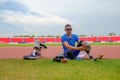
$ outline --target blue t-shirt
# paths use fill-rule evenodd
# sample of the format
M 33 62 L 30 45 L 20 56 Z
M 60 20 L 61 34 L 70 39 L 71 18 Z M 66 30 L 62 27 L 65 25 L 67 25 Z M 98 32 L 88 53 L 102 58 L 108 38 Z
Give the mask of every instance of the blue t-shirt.
M 67 43 L 71 46 L 74 46 L 75 48 L 75 43 L 79 41 L 79 39 L 77 35 L 75 34 L 71 34 L 71 37 L 70 38 L 65 34 L 61 37 L 62 45 L 64 52 L 64 56 L 66 56 L 66 52 L 69 50 L 63 45 L 64 42 L 69 42 Z M 75 50 L 70 50 L 73 52 L 75 52 Z

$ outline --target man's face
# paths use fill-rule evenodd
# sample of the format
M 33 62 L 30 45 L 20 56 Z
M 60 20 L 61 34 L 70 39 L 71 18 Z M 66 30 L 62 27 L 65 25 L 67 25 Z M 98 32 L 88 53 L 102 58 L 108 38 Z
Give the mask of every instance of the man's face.
M 71 34 L 72 32 L 72 27 L 71 26 L 67 26 L 65 29 L 66 34 Z

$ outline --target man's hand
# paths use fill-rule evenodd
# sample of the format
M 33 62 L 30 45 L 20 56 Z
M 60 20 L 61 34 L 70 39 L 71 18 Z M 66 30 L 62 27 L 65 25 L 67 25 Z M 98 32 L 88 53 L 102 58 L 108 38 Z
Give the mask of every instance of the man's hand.
M 77 47 L 82 46 L 83 50 L 88 51 L 92 50 L 91 49 L 90 43 L 89 45 L 87 42 L 81 41 L 79 42 L 78 43 Z
M 84 50 L 85 52 L 85 50 L 84 46 L 78 47 L 74 47 L 69 45 L 68 42 L 64 42 L 63 45 L 69 50 Z
M 83 46 L 81 46 L 77 48 L 81 51 L 85 51 L 85 47 Z
M 84 45 L 85 51 L 91 51 L 91 47 L 88 43 L 87 45 Z

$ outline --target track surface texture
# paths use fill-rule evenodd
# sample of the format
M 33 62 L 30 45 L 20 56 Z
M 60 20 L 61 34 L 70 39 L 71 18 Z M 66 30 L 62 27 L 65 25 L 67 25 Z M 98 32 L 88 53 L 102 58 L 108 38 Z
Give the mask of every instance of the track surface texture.
M 16 46 L 14 47 L 0 47 L 0 58 L 12 58 L 15 59 L 13 58 L 18 59 L 24 58 L 22 57 L 31 53 L 33 49 L 33 47 L 29 46 L 31 47 L 27 46 Z M 102 58 L 107 59 L 120 59 L 120 46 L 92 46 L 92 50 L 91 53 L 92 53 L 94 57 L 96 57 L 100 54 L 102 54 L 105 56 Z M 58 54 L 64 53 L 63 52 L 62 47 L 60 46 L 48 46 L 48 49 L 47 50 L 43 50 L 42 53 L 43 58 L 52 58 L 56 56 Z M 88 58 L 87 55 L 86 58 Z

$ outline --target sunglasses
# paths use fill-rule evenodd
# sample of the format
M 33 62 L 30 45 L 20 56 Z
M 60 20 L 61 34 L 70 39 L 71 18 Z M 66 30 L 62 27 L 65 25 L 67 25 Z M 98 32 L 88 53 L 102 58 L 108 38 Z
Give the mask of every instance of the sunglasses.
M 67 28 L 64 30 L 68 30 L 66 31 L 72 30 L 72 28 Z

